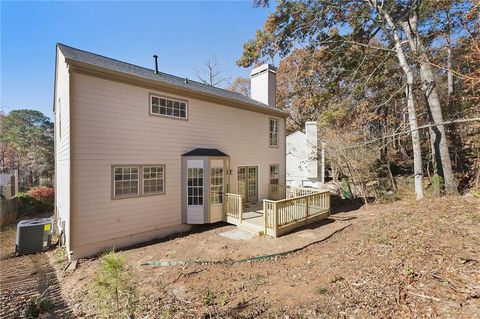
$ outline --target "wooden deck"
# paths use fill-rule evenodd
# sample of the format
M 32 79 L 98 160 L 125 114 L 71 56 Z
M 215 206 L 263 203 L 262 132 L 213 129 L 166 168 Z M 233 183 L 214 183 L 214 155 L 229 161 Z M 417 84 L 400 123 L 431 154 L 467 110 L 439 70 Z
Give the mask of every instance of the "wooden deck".
M 253 232 L 257 234 L 262 234 L 277 237 L 289 232 L 298 227 L 324 219 L 330 215 L 330 195 L 329 191 L 315 189 L 279 187 L 279 184 L 269 188 L 274 191 L 270 198 L 275 198 L 278 200 L 263 200 L 263 202 L 249 203 L 244 203 L 242 196 L 235 194 L 226 194 L 226 202 L 224 216 L 225 221 L 237 225 L 238 228 Z M 277 199 L 280 197 L 288 197 L 289 198 Z

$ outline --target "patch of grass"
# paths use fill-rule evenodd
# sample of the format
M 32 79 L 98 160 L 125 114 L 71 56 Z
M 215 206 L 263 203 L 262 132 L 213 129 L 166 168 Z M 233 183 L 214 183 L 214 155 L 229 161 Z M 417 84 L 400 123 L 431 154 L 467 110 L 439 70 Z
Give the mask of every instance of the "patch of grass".
M 64 247 L 57 247 L 55 250 L 55 258 L 54 262 L 57 264 L 60 264 L 66 261 L 67 259 L 67 255 Z
M 162 310 L 161 318 L 164 319 L 168 319 L 172 318 L 172 316 L 173 314 L 171 309 L 169 308 Z
M 474 222 L 476 224 L 480 224 L 480 214 L 476 214 L 474 213 L 469 216 L 472 222 Z
M 393 246 L 392 242 L 391 242 L 389 237 L 383 234 L 378 233 L 370 236 L 371 239 L 379 244 L 391 246 Z
M 324 287 L 319 287 L 315 289 L 316 293 L 321 294 L 323 295 L 328 293 L 328 289 Z
M 214 296 L 213 292 L 209 289 L 208 288 L 205 290 L 205 294 L 203 300 L 203 304 L 206 306 L 211 305 L 213 301 L 214 297 Z
M 384 219 L 382 219 L 377 222 L 377 227 L 379 228 L 383 228 L 388 225 L 387 221 Z

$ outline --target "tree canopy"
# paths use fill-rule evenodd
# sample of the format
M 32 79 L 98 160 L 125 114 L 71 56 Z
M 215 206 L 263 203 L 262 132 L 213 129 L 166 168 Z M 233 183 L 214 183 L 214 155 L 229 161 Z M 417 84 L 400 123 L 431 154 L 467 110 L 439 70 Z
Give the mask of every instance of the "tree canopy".
M 266 20 L 262 29 L 256 32 L 254 38 L 245 42 L 242 55 L 236 63 L 240 66 L 247 67 L 280 58 L 277 76 L 277 105 L 290 113 L 287 127 L 291 131 L 302 129 L 305 121 L 317 119 L 322 130 L 348 130 L 347 139 L 336 145 L 356 145 L 360 142 L 378 141 L 368 146 L 378 145 L 380 160 L 414 157 L 414 174 L 419 182 L 416 186 L 422 188 L 422 175 L 438 174 L 443 180 L 447 192 L 456 193 L 457 184 L 453 176 L 452 165 L 459 172 L 475 166 L 474 160 L 466 163 L 459 158 L 465 147 L 460 141 L 466 132 L 452 126 L 447 130 L 443 122 L 478 116 L 479 108 L 478 92 L 479 86 L 479 1 L 457 0 L 341 0 L 337 1 L 319 0 L 280 0 Z M 254 1 L 256 6 L 268 6 L 269 0 Z M 412 139 L 410 145 L 406 139 L 410 133 Z M 421 129 L 428 124 L 428 130 Z
M 54 166 L 53 159 L 54 137 L 54 129 L 53 124 L 50 119 L 37 110 L 12 110 L 8 115 L 3 115 L 0 123 L 1 137 L 0 135 L 1 165 L 1 171 L 19 169 L 19 175 L 26 180 L 29 186 L 37 185 L 40 177 L 52 178 Z

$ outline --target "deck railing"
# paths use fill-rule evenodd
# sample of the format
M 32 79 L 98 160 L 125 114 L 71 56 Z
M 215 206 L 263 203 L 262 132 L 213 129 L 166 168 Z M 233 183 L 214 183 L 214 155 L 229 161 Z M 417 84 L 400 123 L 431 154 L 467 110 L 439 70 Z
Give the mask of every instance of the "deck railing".
M 305 195 L 276 201 L 268 200 L 264 200 L 264 211 L 264 221 L 265 229 L 264 233 L 276 237 L 281 235 L 293 229 L 329 216 L 330 208 L 330 191 L 319 191 L 317 188 L 317 192 Z
M 269 187 L 269 199 L 263 200 L 263 214 L 264 226 L 263 233 L 272 236 L 277 237 L 303 225 L 317 221 L 330 216 L 330 193 L 328 190 L 324 191 L 316 188 L 305 188 L 289 187 L 282 185 L 271 184 Z M 244 199 L 240 194 L 225 193 L 224 214 L 224 220 L 230 223 L 238 225 L 242 224 L 244 217 Z M 245 221 L 245 225 L 249 224 Z
M 278 200 L 288 198 L 287 195 L 287 191 L 289 191 L 290 187 L 285 185 L 279 184 L 269 184 L 269 199 L 272 200 Z
M 279 184 L 269 184 L 269 200 L 279 200 L 292 198 L 302 196 L 320 192 L 318 188 L 295 187 Z
M 224 215 L 226 219 L 227 222 L 230 222 L 241 223 L 243 216 L 244 205 L 243 204 L 243 198 L 242 196 L 238 194 L 226 193 L 225 196 L 225 206 L 224 204 L 225 210 Z

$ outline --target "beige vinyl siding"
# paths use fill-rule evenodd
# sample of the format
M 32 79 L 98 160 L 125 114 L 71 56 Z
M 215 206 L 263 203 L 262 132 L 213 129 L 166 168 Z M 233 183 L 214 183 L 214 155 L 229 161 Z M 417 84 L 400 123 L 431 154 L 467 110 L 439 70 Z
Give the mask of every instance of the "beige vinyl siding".
M 113 238 L 123 238 L 138 233 L 146 233 L 181 225 L 181 155 L 195 148 L 217 148 L 230 156 L 230 192 L 237 192 L 236 167 L 240 165 L 259 166 L 259 195 L 261 199 L 268 197 L 269 167 L 270 163 L 280 163 L 280 182 L 285 182 L 285 128 L 284 119 L 279 117 L 279 148 L 269 148 L 269 119 L 271 115 L 216 104 L 196 99 L 188 99 L 188 121 L 149 115 L 149 94 L 164 95 L 161 90 L 155 91 L 80 74 L 73 74 L 72 107 L 73 134 L 72 151 L 74 162 L 72 169 L 72 204 L 74 217 L 73 244 L 74 255 L 82 255 L 103 247 Z M 154 163 L 166 164 L 165 195 L 112 200 L 111 166 L 125 164 L 148 165 Z M 186 100 L 184 96 L 171 96 L 175 98 Z
M 56 66 L 57 70 L 55 87 L 56 85 L 55 106 L 55 158 L 56 166 L 55 179 L 56 193 L 55 200 L 56 212 L 61 228 L 64 224 L 66 238 L 67 250 L 70 250 L 69 244 L 70 240 L 70 168 L 71 164 L 70 159 L 70 98 L 69 94 L 70 88 L 68 67 L 61 52 L 57 48 L 57 57 Z

